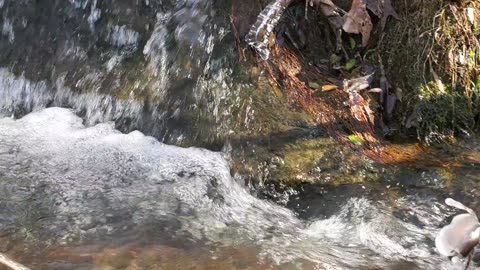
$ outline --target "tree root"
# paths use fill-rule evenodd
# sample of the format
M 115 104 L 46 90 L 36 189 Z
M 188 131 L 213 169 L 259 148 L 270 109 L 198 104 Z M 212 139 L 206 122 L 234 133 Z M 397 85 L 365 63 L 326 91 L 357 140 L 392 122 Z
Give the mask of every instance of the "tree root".
M 11 269 L 16 270 L 30 270 L 30 269 L 16 262 L 5 255 L 6 254 L 0 253 L 0 265 L 4 265 Z

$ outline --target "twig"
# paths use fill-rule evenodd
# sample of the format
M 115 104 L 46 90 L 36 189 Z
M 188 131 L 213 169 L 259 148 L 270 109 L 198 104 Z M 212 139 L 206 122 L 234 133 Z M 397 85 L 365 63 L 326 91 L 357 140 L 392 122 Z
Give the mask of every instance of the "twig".
M 235 25 L 234 9 L 233 3 L 232 2 L 231 11 L 231 15 L 229 16 L 229 20 L 231 24 L 233 33 L 235 39 L 235 43 L 238 53 L 239 58 L 239 62 L 246 59 L 246 58 L 241 46 L 241 41 L 239 37 L 238 31 Z
M 14 261 L 1 252 L 0 254 L 0 264 L 2 264 L 14 270 L 30 270 L 30 269 Z
M 306 0 L 305 3 L 305 20 L 308 20 L 308 8 L 309 0 Z

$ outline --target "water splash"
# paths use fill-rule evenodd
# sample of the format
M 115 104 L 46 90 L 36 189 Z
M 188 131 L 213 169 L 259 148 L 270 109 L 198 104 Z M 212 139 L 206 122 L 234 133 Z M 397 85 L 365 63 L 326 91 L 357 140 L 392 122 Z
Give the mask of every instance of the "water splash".
M 172 235 L 178 240 L 212 243 L 222 246 L 248 246 L 260 248 L 259 258 L 279 264 L 299 260 L 307 260 L 327 269 L 358 269 L 366 267 L 387 268 L 407 262 L 421 269 L 453 269 L 449 261 L 436 255 L 428 240 L 433 237 L 439 218 L 438 213 L 430 210 L 431 203 L 420 203 L 414 198 L 406 198 L 396 206 L 420 214 L 424 223 L 422 227 L 395 217 L 386 202 L 371 202 L 365 198 L 347 198 L 338 212 L 329 218 L 304 222 L 297 218 L 293 212 L 278 205 L 254 197 L 231 177 L 229 166 L 224 154 L 195 148 L 182 148 L 166 145 L 137 131 L 127 134 L 118 133 L 109 122 L 86 128 L 80 119 L 67 109 L 51 108 L 30 114 L 19 120 L 5 118 L 0 120 L 0 198 L 0 230 L 23 228 L 18 234 L 28 231 L 29 235 L 50 243 L 80 243 L 100 236 L 121 235 L 154 224 L 157 232 Z
M 121 47 L 129 46 L 130 47 L 134 47 L 138 46 L 139 38 L 140 38 L 140 34 L 134 30 L 128 29 L 126 25 L 118 26 L 120 25 L 115 25 L 111 27 L 111 33 L 109 39 L 109 40 L 114 46 Z
M 88 20 L 90 27 L 90 28 L 93 32 L 95 29 L 95 24 L 101 17 L 101 11 L 98 7 L 97 9 L 97 0 L 92 0 L 91 6 L 90 9 L 90 15 L 89 15 L 87 20 Z
M 58 79 L 55 86 L 50 86 L 45 82 L 32 82 L 21 76 L 17 77 L 6 69 L 0 67 L 0 116 L 14 116 L 15 113 L 36 111 L 46 107 L 55 106 L 70 107 L 74 109 L 77 113 L 85 116 L 86 124 L 91 125 L 98 123 L 119 120 L 125 118 L 131 119 L 131 126 L 141 126 L 143 105 L 137 101 L 133 100 L 118 100 L 111 96 L 92 93 L 77 93 L 65 86 L 63 78 Z

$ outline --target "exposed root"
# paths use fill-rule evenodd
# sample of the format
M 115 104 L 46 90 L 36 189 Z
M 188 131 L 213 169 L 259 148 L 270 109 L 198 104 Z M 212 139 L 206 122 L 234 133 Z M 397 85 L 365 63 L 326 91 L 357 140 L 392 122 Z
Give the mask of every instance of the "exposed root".
M 233 15 L 230 15 L 229 18 L 229 19 L 232 29 L 235 39 L 235 43 L 238 53 L 239 58 L 239 62 L 246 60 L 244 49 L 241 45 L 241 41 L 239 36 L 238 31 L 235 25 L 235 19 Z M 232 10 L 232 14 L 233 14 L 233 10 Z M 233 5 L 232 8 L 233 9 Z
M 339 80 L 334 78 L 323 75 L 319 69 L 311 66 L 298 56 L 288 49 L 275 47 L 272 51 L 272 56 L 270 61 L 261 61 L 260 64 L 268 71 L 273 83 L 278 84 L 283 90 L 291 102 L 310 113 L 318 123 L 325 127 L 332 136 L 342 143 L 349 144 L 353 147 L 363 151 L 367 155 L 373 157 L 380 155 L 383 142 L 375 133 L 374 128 L 370 120 L 371 117 L 364 108 L 368 106 L 369 97 L 364 95 L 364 103 L 356 106 L 345 106 L 344 102 L 348 99 L 348 94 L 341 90 L 342 86 Z M 336 84 L 340 90 L 324 92 L 320 90 L 315 90 L 308 87 L 308 82 L 314 82 L 322 84 Z M 362 146 L 355 145 L 346 138 L 349 134 L 354 134 L 363 141 Z
M 0 253 L 0 264 L 2 264 L 8 267 L 13 270 L 30 270 L 30 269 L 14 261 L 8 257 L 4 254 Z

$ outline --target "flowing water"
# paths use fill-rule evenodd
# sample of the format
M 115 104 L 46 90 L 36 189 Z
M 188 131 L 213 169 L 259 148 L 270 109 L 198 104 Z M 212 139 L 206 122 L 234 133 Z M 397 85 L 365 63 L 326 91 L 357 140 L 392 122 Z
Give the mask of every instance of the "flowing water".
M 232 174 L 230 153 L 196 148 L 183 148 L 162 142 L 180 143 L 187 138 L 194 142 L 203 136 L 199 129 L 205 128 L 212 132 L 230 132 L 236 122 L 247 127 L 256 115 L 246 91 L 253 86 L 236 77 L 228 58 L 234 49 L 234 40 L 216 1 L 196 0 L 174 1 L 56 1 L 53 9 L 31 0 L 16 1 L 0 0 L 0 49 L 6 53 L 0 55 L 0 227 L 0 251 L 35 269 L 462 269 L 462 265 L 439 256 L 434 247 L 434 236 L 455 212 L 444 205 L 443 200 L 449 196 L 459 198 L 474 209 L 480 209 L 480 204 L 474 200 L 478 196 L 479 168 L 474 166 L 450 169 L 394 167 L 378 169 L 379 181 L 335 186 L 310 184 L 271 196 L 283 198 L 276 201 L 259 198 L 245 183 L 241 175 Z M 114 23 L 116 17 L 132 19 Z M 32 49 L 29 40 L 40 47 Z
M 444 206 L 433 190 L 442 188 L 443 184 L 441 179 L 419 181 L 418 186 L 400 186 L 398 198 L 391 200 L 388 196 L 376 194 L 377 188 L 365 187 L 355 190 L 336 191 L 332 188 L 316 194 L 315 200 L 299 196 L 302 205 L 292 211 L 282 206 L 254 197 L 230 175 L 229 165 L 225 154 L 194 148 L 182 148 L 166 145 L 137 131 L 127 134 L 119 133 L 110 122 L 87 128 L 70 109 L 50 108 L 26 116 L 18 120 L 7 118 L 0 119 L 0 231 L 9 237 L 2 244 L 7 250 L 15 246 L 15 241 L 31 241 L 32 245 L 43 248 L 28 251 L 34 269 L 65 269 L 56 261 L 45 260 L 44 250 L 53 247 L 66 247 L 105 243 L 123 240 L 123 244 L 142 243 L 146 246 L 162 245 L 189 250 L 209 249 L 208 258 L 221 257 L 224 248 L 256 250 L 239 270 L 263 264 L 294 269 L 405 269 L 454 269 L 450 262 L 436 254 L 433 243 L 435 234 L 451 213 Z M 177 264 L 182 270 L 182 258 Z

